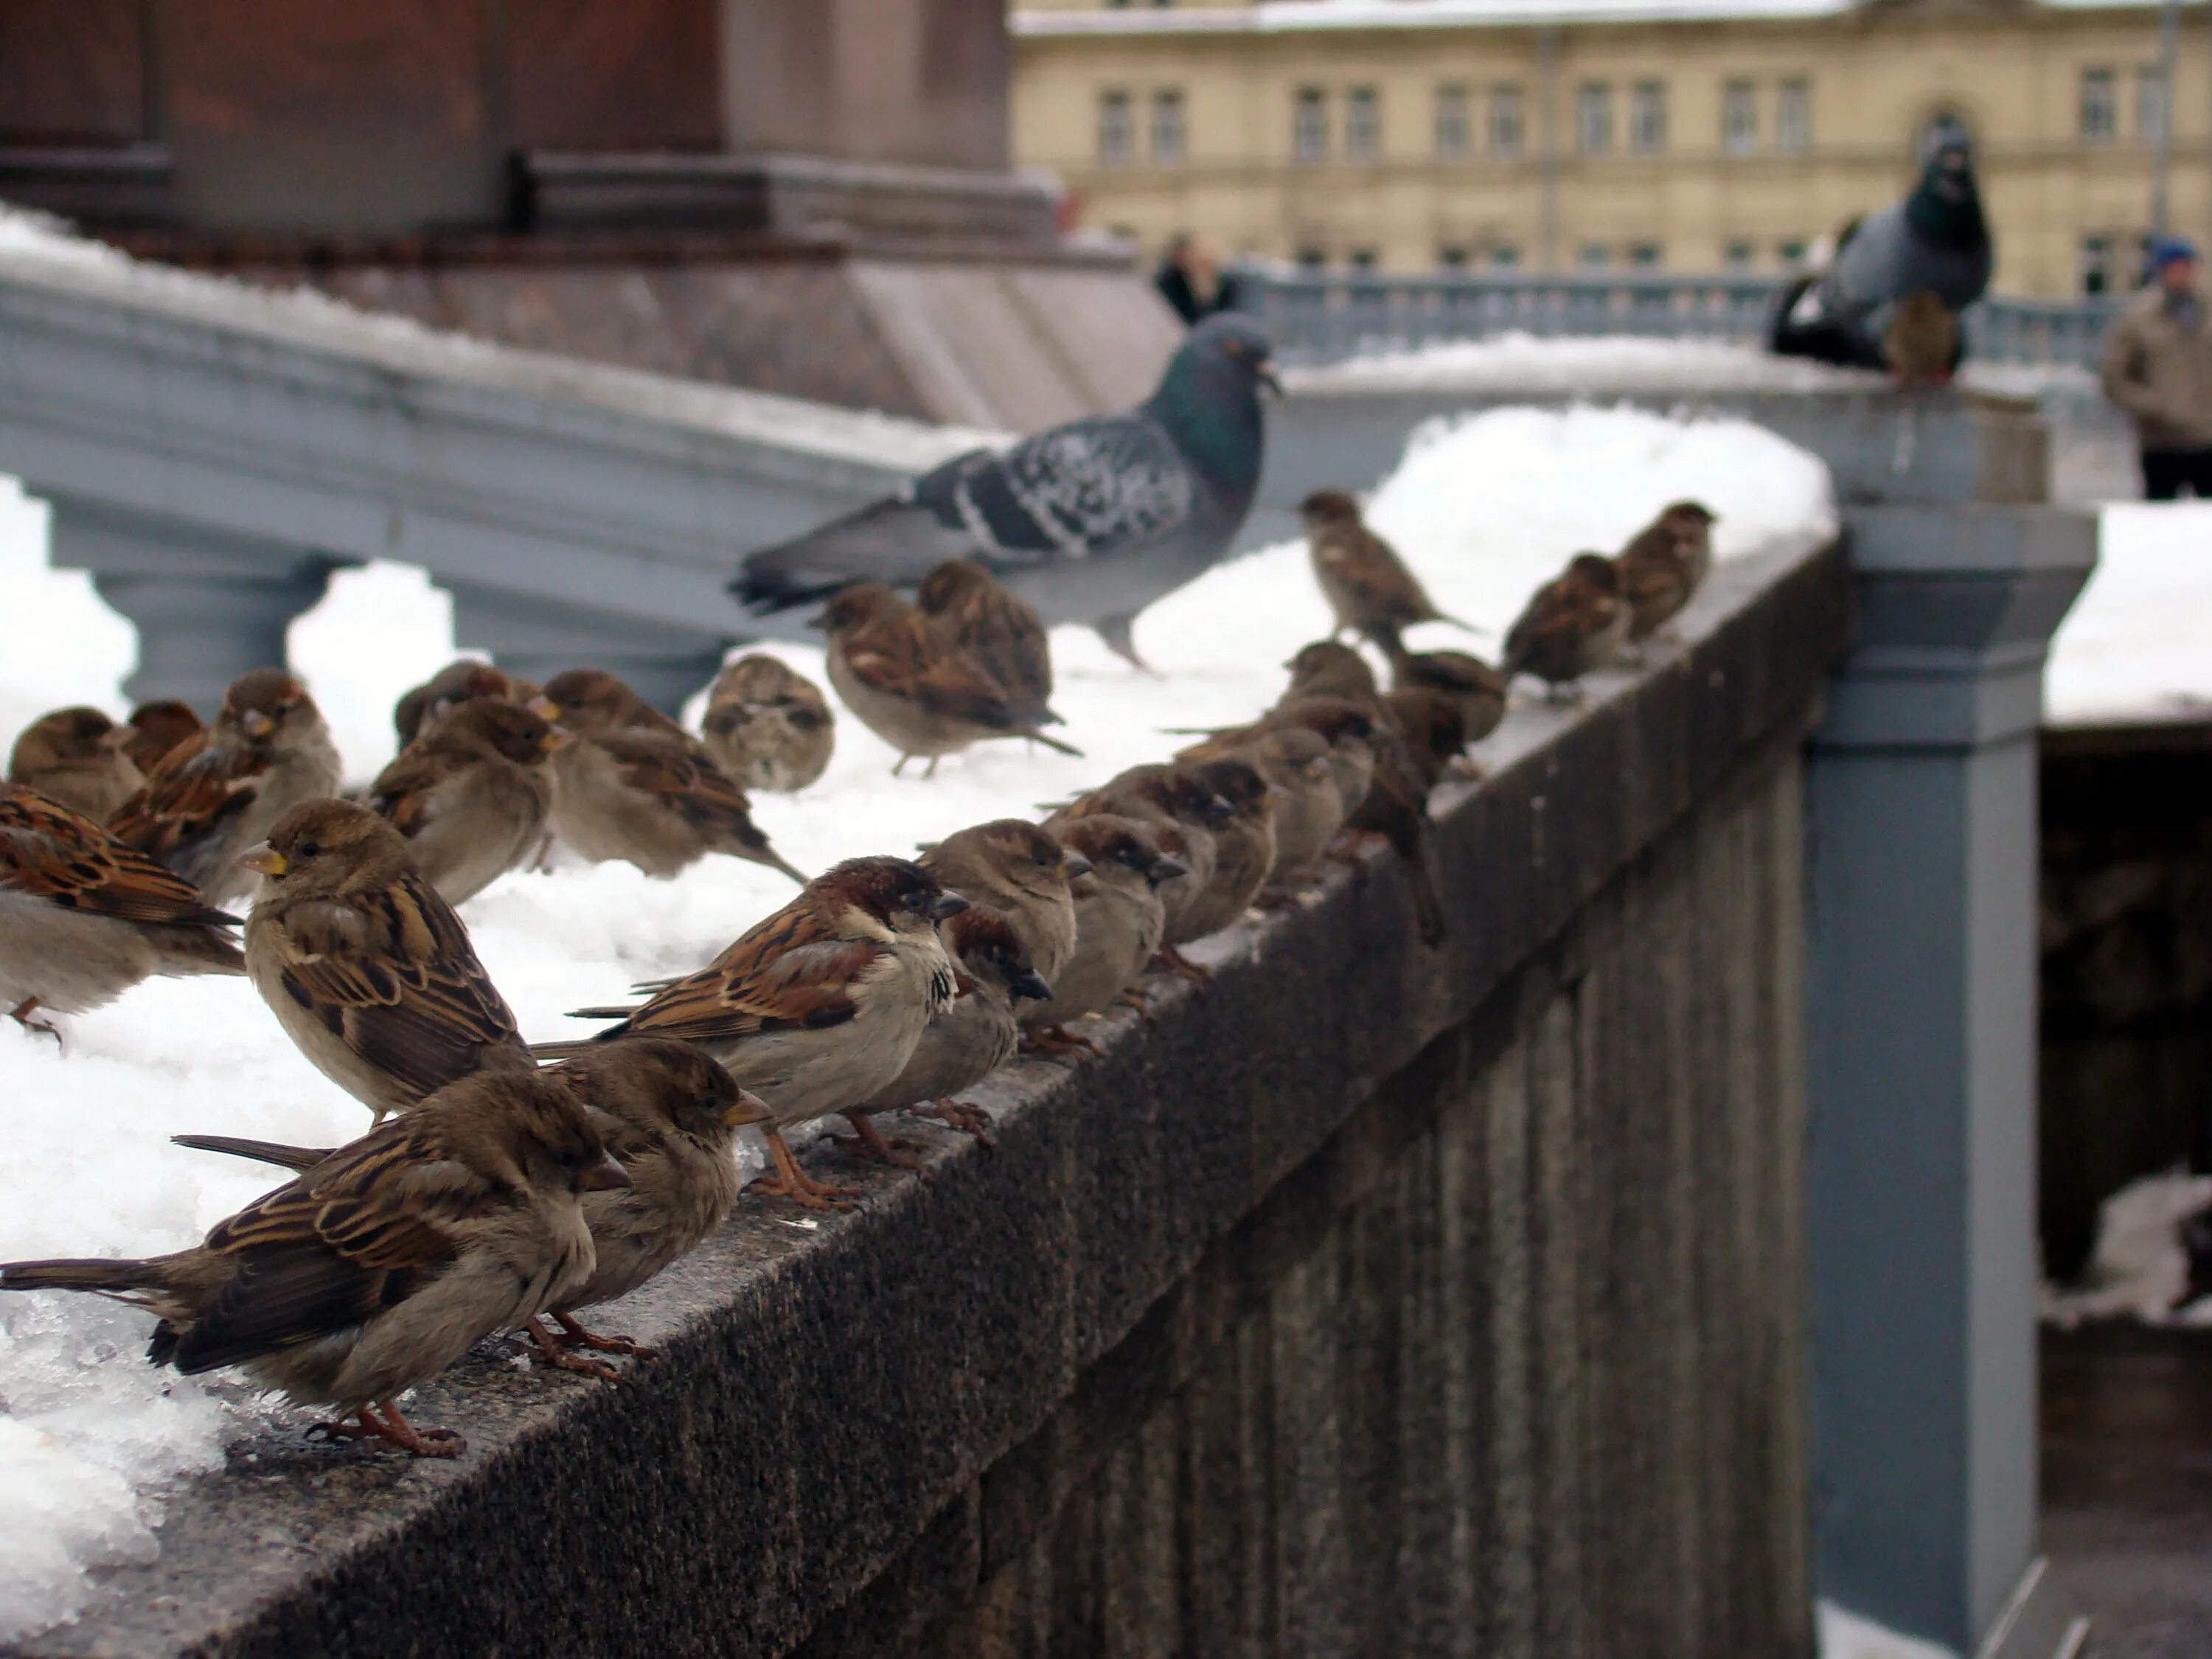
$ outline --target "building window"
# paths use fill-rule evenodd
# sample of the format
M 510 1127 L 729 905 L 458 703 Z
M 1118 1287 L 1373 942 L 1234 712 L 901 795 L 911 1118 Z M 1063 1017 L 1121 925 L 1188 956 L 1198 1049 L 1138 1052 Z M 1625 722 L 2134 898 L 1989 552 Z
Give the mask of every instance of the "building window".
M 2167 121 L 2168 103 L 2164 74 L 2158 66 L 2150 66 L 2138 70 L 2136 76 L 2136 137 L 2144 143 L 2157 143 L 2165 137 Z
M 1325 161 L 1328 149 L 1328 120 L 1327 93 L 1319 88 L 1300 88 L 1295 94 L 1292 142 L 1293 159 L 1307 164 Z
M 1348 257 L 1348 264 L 1353 270 L 1363 273 L 1375 271 L 1378 264 L 1378 256 L 1376 251 L 1370 247 L 1357 247 L 1350 251 Z
M 1346 157 L 1354 161 L 1373 161 L 1379 156 L 1381 147 L 1379 93 L 1373 87 L 1355 87 L 1348 93 L 1345 143 Z
M 1436 89 L 1434 110 L 1434 149 L 1437 159 L 1449 161 L 1464 160 L 1470 152 L 1471 130 L 1468 88 L 1459 85 L 1443 85 Z
M 1723 150 L 1729 155 L 1745 155 L 1756 149 L 1759 142 L 1756 89 L 1750 81 L 1740 80 L 1727 82 L 1723 89 L 1722 140 Z
M 1632 88 L 1629 122 L 1629 148 L 1636 153 L 1650 155 L 1665 150 L 1667 136 L 1665 84 L 1654 81 L 1639 82 Z
M 1578 148 L 1584 155 L 1601 155 L 1611 150 L 1613 140 L 1610 87 L 1602 82 L 1583 84 L 1577 94 L 1577 127 Z
M 1099 94 L 1097 141 L 1098 159 L 1103 165 L 1121 165 L 1131 161 L 1133 154 L 1132 106 L 1129 94 L 1126 91 L 1110 90 Z
M 1521 263 L 1520 249 L 1512 245 L 1498 245 L 1490 250 L 1488 262 L 1492 270 L 1499 272 L 1510 272 L 1518 269 Z
M 1440 270 L 1456 272 L 1466 270 L 1469 263 L 1468 249 L 1463 245 L 1448 244 L 1439 246 L 1437 251 L 1437 263 Z
M 1728 242 L 1723 251 L 1723 261 L 1725 268 L 1731 272 L 1742 272 L 1750 270 L 1754 264 L 1756 256 L 1753 244 L 1744 240 Z
M 1777 246 L 1777 258 L 1783 266 L 1789 268 L 1802 266 L 1806 258 L 1808 244 L 1802 238 L 1784 240 Z
M 1295 262 L 1301 272 L 1310 276 L 1321 274 L 1325 270 L 1328 261 L 1326 252 L 1321 249 L 1309 246 L 1301 248 L 1295 253 Z
M 2113 290 L 2113 244 L 2112 239 L 2104 235 L 2087 235 L 2081 240 L 2078 259 L 2080 289 L 2083 296 L 2094 297 L 2107 295 Z
M 2091 69 L 2081 72 L 2080 94 L 2080 131 L 2082 141 L 2088 143 L 2109 143 L 2117 136 L 2118 122 L 2116 78 L 2110 69 Z
M 1181 164 L 1185 155 L 1185 124 L 1183 95 L 1180 90 L 1168 89 L 1154 93 L 1152 108 L 1151 153 L 1153 162 L 1162 165 Z
M 1525 127 L 1522 88 L 1516 83 L 1495 87 L 1491 94 L 1489 140 L 1489 151 L 1495 159 L 1506 160 L 1518 158 L 1523 152 Z
M 1662 251 L 1659 245 L 1653 243 L 1635 243 L 1628 250 L 1628 263 L 1633 268 L 1643 270 L 1656 270 L 1663 264 Z
M 1776 148 L 1786 154 L 1803 154 L 1810 149 L 1812 143 L 1811 86 L 1808 80 L 1798 78 L 1782 81 L 1778 88 L 1776 130 Z
M 1603 244 L 1586 244 L 1578 249 L 1577 262 L 1578 267 L 1584 271 L 1602 271 L 1608 268 L 1610 262 L 1610 250 Z

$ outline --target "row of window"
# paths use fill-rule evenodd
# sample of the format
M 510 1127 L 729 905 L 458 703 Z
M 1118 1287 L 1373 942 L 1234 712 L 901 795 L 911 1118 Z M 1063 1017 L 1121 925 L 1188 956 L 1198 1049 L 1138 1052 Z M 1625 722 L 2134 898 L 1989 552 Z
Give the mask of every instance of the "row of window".
M 1525 154 L 1528 128 L 1526 96 L 1521 84 L 1504 83 L 1480 89 L 1455 82 L 1435 88 L 1431 145 L 1437 160 L 1460 161 L 1480 153 L 1498 160 L 1513 160 Z M 1668 90 L 1664 82 L 1638 81 L 1626 88 L 1625 125 L 1617 135 L 1615 87 L 1607 82 L 1585 82 L 1575 89 L 1576 149 L 1583 155 L 1605 155 L 1620 148 L 1640 155 L 1662 153 L 1668 142 Z M 1313 164 L 1328 161 L 1334 148 L 1333 97 L 1329 89 L 1311 86 L 1297 88 L 1292 99 L 1291 155 L 1297 162 Z M 1752 154 L 1770 142 L 1763 120 L 1762 88 L 1751 80 L 1730 80 L 1723 88 L 1720 141 L 1725 152 Z M 1347 161 L 1370 162 L 1380 159 L 1382 149 L 1381 93 L 1372 86 L 1353 86 L 1342 94 L 1341 155 Z M 1772 99 L 1771 147 L 1784 153 L 1802 153 L 1812 145 L 1812 89 L 1808 80 L 1790 77 L 1775 84 Z M 1126 164 L 1136 159 L 1137 103 L 1130 91 L 1115 88 L 1099 94 L 1097 151 L 1102 164 Z M 1187 151 L 1186 101 L 1180 88 L 1163 88 L 1149 95 L 1148 155 L 1155 165 L 1179 165 Z
M 2082 141 L 2091 143 L 2109 143 L 2120 137 L 2122 118 L 2119 73 L 2110 68 L 2090 68 L 2081 72 L 2078 126 Z M 2164 74 L 2157 65 L 2140 67 L 2134 71 L 2134 137 L 2142 143 L 2156 143 L 2162 137 L 2166 125 L 2168 103 Z
M 1619 246 L 1590 241 L 1576 248 L 1576 267 L 1587 272 L 1615 269 L 1656 270 L 1665 266 L 1663 245 L 1650 241 L 1633 241 Z M 1478 252 L 1462 245 L 1443 244 L 1436 250 L 1437 266 L 1446 270 L 1469 270 L 1479 267 L 1498 272 L 1512 272 L 1522 268 L 1522 249 L 1511 244 L 1493 244 Z M 1731 271 L 1750 271 L 1758 266 L 1759 247 L 1751 241 L 1735 241 L 1724 248 L 1724 263 Z M 1806 256 L 1807 243 L 1802 238 L 1787 238 L 1774 244 L 1771 250 L 1773 263 L 1785 269 L 1801 264 Z M 1377 252 L 1370 247 L 1352 247 L 1344 254 L 1343 265 L 1352 271 L 1373 270 L 1380 264 Z M 1311 274 L 1328 270 L 1333 260 L 1325 250 L 1305 247 L 1294 256 L 1300 269 Z

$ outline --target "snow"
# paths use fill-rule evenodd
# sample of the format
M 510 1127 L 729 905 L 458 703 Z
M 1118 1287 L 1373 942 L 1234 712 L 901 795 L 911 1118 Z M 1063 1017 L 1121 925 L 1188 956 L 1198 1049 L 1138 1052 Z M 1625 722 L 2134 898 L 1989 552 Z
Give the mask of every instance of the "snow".
M 2080 1285 L 2044 1289 L 2042 1316 L 2047 1322 L 2069 1328 L 2085 1322 L 2125 1318 L 2155 1325 L 2212 1325 L 2212 1295 L 2184 1304 L 2191 1280 L 2189 1259 L 2178 1232 L 2183 1221 L 2212 1208 L 2212 1177 L 2175 1172 L 2141 1178 L 2106 1200 L 2100 1207 L 2098 1237 L 2089 1267 Z
M 2054 724 L 2081 725 L 2138 720 L 2203 718 L 2212 710 L 2212 651 L 2207 648 L 2204 619 L 2212 614 L 2212 502 L 2178 504 L 2119 504 L 2104 508 L 2099 566 L 2057 634 L 2046 682 L 2045 717 Z
M 1953 1649 L 1903 1635 L 1824 1600 L 1816 1607 L 1819 1659 L 1959 1659 Z
M 0 1097 L 9 1102 L 11 1201 L 0 1214 L 0 1260 L 54 1255 L 141 1255 L 182 1248 L 269 1184 L 251 1165 L 169 1147 L 167 1136 L 192 1130 L 325 1145 L 364 1129 L 363 1110 L 312 1071 L 243 980 L 150 981 L 106 1009 L 69 1022 L 69 1051 L 0 1029 Z M 1697 495 L 1717 507 L 1721 557 L 1812 544 L 1834 526 L 1825 469 L 1779 439 L 1736 422 L 1674 421 L 1627 411 L 1515 410 L 1425 428 L 1370 508 L 1445 608 L 1501 632 L 1530 589 L 1579 548 L 1614 546 L 1671 499 Z M 1289 544 L 1218 568 L 1145 615 L 1137 638 L 1164 678 L 1138 678 L 1080 629 L 1054 635 L 1060 707 L 1080 761 L 1000 744 L 944 762 L 935 780 L 889 777 L 892 752 L 853 721 L 840 721 L 836 757 L 824 781 L 799 797 L 756 796 L 756 817 L 786 855 L 807 870 L 868 852 L 902 853 L 968 823 L 1033 810 L 1172 747 L 1161 728 L 1247 719 L 1273 698 L 1291 652 L 1328 625 L 1300 546 Z M 161 1488 L 185 1473 L 214 1467 L 248 1421 L 299 1421 L 232 1382 L 180 1378 L 141 1363 L 146 1316 L 92 1298 L 40 1294 L 0 1298 L 0 1486 L 14 1500 L 0 1520 L 0 1641 L 70 1613 L 84 1570 L 150 1550 Z M 464 908 L 478 951 L 533 1037 L 574 1032 L 564 1009 L 618 997 L 634 979 L 692 969 L 792 893 L 784 878 L 752 864 L 716 858 L 665 884 L 614 865 L 505 878 Z M 391 755 L 390 703 L 453 653 L 450 605 L 416 570 L 377 564 L 334 577 L 327 599 L 291 633 L 292 658 L 333 721 L 352 777 L 366 778 Z M 46 568 L 43 510 L 14 494 L 0 495 L 0 581 L 14 602 L 0 651 L 0 738 L 46 708 L 81 700 L 120 713 L 132 639 L 79 574 Z M 821 681 L 821 652 L 797 644 L 765 647 Z

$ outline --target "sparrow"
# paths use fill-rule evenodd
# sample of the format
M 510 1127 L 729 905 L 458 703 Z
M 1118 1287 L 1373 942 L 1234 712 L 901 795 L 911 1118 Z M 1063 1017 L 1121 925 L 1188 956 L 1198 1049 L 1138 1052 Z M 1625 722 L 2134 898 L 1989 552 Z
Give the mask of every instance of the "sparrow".
M 1346 816 L 1328 741 L 1307 726 L 1272 722 L 1266 730 L 1236 752 L 1283 795 L 1272 819 L 1276 849 L 1267 885 L 1280 893 L 1312 880 L 1322 854 L 1341 829 Z
M 1467 629 L 1470 625 L 1440 611 L 1390 544 L 1364 525 L 1358 500 L 1344 490 L 1324 489 L 1310 494 L 1299 505 L 1314 574 L 1336 620 L 1332 639 L 1349 631 L 1367 637 L 1392 655 L 1402 651 L 1401 629 L 1419 623 L 1443 622 Z
M 273 826 L 267 840 L 240 860 L 261 878 L 244 934 L 246 971 L 288 1035 L 323 1074 L 368 1106 L 377 1117 L 412 1108 L 445 1086 L 481 1070 L 530 1066 L 512 1013 L 478 960 L 462 921 L 415 864 L 401 833 L 377 814 L 355 803 L 325 799 L 294 808 Z
M 1160 850 L 1152 824 L 1104 811 L 1073 820 L 1061 832 L 1064 844 L 1085 859 L 1087 869 L 1072 883 L 1077 921 L 1076 950 L 1052 985 L 1049 999 L 1018 1011 L 1024 1048 L 1049 1055 L 1097 1051 L 1094 1042 L 1067 1030 L 1069 1023 L 1105 1007 L 1138 980 L 1163 940 L 1166 912 L 1158 889 L 1187 873 L 1182 863 Z
M 1076 927 L 1070 882 L 1081 872 L 1085 862 L 1039 825 L 1009 817 L 962 830 L 926 850 L 919 862 L 945 886 L 996 911 L 1019 939 L 1030 966 L 1049 982 L 1074 950 Z
M 300 803 L 335 796 L 341 783 L 341 762 L 327 725 L 301 682 L 281 669 L 249 672 L 232 684 L 214 723 L 176 746 L 148 773 L 146 784 L 108 820 L 116 836 L 157 859 L 198 886 L 209 904 L 218 908 L 246 896 L 252 877 L 237 863 L 240 853 L 266 837 L 277 820 Z
M 1164 938 L 1170 947 L 1196 941 L 1232 925 L 1256 899 L 1273 871 L 1277 850 L 1272 816 L 1285 794 L 1268 783 L 1255 767 L 1244 758 L 1231 756 L 1201 763 L 1192 769 L 1199 781 L 1229 805 L 1230 814 L 1213 827 L 1214 862 L 1204 890 L 1170 921 Z
M 979 664 L 1005 691 L 1016 720 L 1035 726 L 1064 723 L 1049 705 L 1054 684 L 1048 635 L 1036 610 L 1003 588 L 982 566 L 969 559 L 955 559 L 939 565 L 924 578 L 917 592 L 916 606 L 941 644 Z
M 495 699 L 526 703 L 539 689 L 487 664 L 464 658 L 447 665 L 429 680 L 404 694 L 394 707 L 393 721 L 400 748 L 404 749 L 463 702 L 481 699 Z
M 696 1043 L 724 1065 L 738 1085 L 758 1094 L 775 1117 L 764 1132 L 777 1176 L 756 1189 L 819 1209 L 850 1195 L 845 1190 L 816 1182 L 799 1169 L 781 1132 L 867 1100 L 899 1074 L 929 1022 L 953 1000 L 955 975 L 935 925 L 966 909 L 968 902 L 917 865 L 890 857 L 848 860 L 810 882 L 795 899 L 750 929 L 707 967 L 672 983 L 640 1007 L 576 1010 L 572 1017 L 618 1021 L 589 1039 L 536 1045 L 542 1058 L 568 1059 L 628 1036 L 661 1036 Z
M 1212 878 L 1216 853 L 1214 830 L 1233 815 L 1235 809 L 1188 766 L 1154 763 L 1128 769 L 1105 785 L 1057 809 L 1045 826 L 1056 835 L 1075 820 L 1100 812 L 1133 817 L 1155 826 L 1154 837 L 1162 850 L 1184 866 L 1184 873 L 1164 883 L 1159 891 L 1166 912 L 1165 932 L 1172 939 L 1186 911 L 1200 902 Z M 1162 944 L 1160 965 L 1195 981 L 1209 977 L 1205 970 L 1188 962 L 1170 944 Z
M 21 1026 L 60 1038 L 52 1024 L 33 1018 L 41 1007 L 69 1014 L 100 1007 L 148 976 L 245 973 L 245 960 L 230 933 L 239 919 L 208 905 L 196 887 L 149 856 L 125 844 L 90 818 L 17 783 L 0 784 L 0 1001 Z
M 1391 712 L 1425 789 L 1431 791 L 1465 756 L 1466 728 L 1456 703 L 1443 696 L 1420 688 L 1384 693 L 1382 700 Z
M 770 655 L 753 653 L 725 666 L 711 690 L 702 726 L 702 743 L 708 755 L 742 787 L 793 793 L 821 778 L 835 747 L 835 722 L 824 694 L 811 681 Z
M 1562 574 L 1539 588 L 1508 634 L 1502 667 L 1508 675 L 1526 672 L 1547 683 L 1548 696 L 1554 699 L 1582 677 L 1613 663 L 1626 642 L 1632 617 L 1621 596 L 1616 566 L 1601 554 L 1578 553 Z
M 133 729 L 118 726 L 106 715 L 93 707 L 72 707 L 47 714 L 26 728 L 15 740 L 9 760 L 8 781 L 37 790 L 48 799 L 102 823 L 144 783 L 143 775 L 127 752 Z
M 930 776 L 940 757 L 993 738 L 1025 737 L 1073 757 L 1082 752 L 1038 731 L 1036 720 L 1022 717 L 1016 700 L 970 653 L 950 646 L 935 633 L 929 620 L 880 583 L 861 583 L 841 590 L 812 623 L 828 635 L 827 670 L 831 685 L 860 722 L 901 752 L 892 775 L 917 756 L 928 758 Z
M 1503 672 L 1477 657 L 1454 650 L 1420 653 L 1401 653 L 1392 659 L 1393 688 L 1397 690 L 1424 690 L 1451 699 L 1458 710 L 1468 744 L 1477 743 L 1494 731 L 1504 718 L 1510 680 Z
M 568 1300 L 591 1279 L 595 1253 L 580 1199 L 627 1182 L 563 1079 L 520 1070 L 467 1078 L 356 1140 L 215 1226 L 199 1246 L 155 1259 L 31 1261 L 0 1266 L 0 1290 L 69 1289 L 105 1294 L 157 1315 L 148 1359 L 191 1376 L 231 1365 L 302 1405 L 331 1407 L 357 1421 L 323 1425 L 333 1436 L 385 1439 L 418 1456 L 455 1456 L 466 1448 L 457 1433 L 410 1425 L 393 1403 L 400 1394 L 438 1375 L 481 1339 Z
M 671 878 L 710 852 L 726 854 L 773 867 L 803 885 L 807 878 L 775 852 L 750 817 L 750 803 L 739 786 L 710 757 L 702 745 L 611 673 L 580 669 L 557 675 L 530 708 L 576 740 L 565 745 L 554 760 L 555 791 L 549 823 L 560 840 L 592 861 L 625 860 L 653 878 Z
M 142 704 L 134 709 L 126 722 L 132 730 L 125 750 L 143 773 L 149 773 L 162 757 L 204 727 L 196 711 L 179 699 L 159 699 Z
M 1698 502 L 1681 501 L 1667 507 L 1653 523 L 1638 532 L 1613 560 L 1620 592 L 1630 612 L 1629 641 L 1638 644 L 1658 631 L 1684 608 L 1709 574 L 1711 563 L 1711 527 L 1716 517 Z
M 1020 938 L 1006 917 L 981 902 L 974 902 L 945 924 L 942 939 L 955 967 L 955 996 L 947 1006 L 931 1018 L 897 1077 L 844 1113 L 856 1132 L 851 1148 L 878 1162 L 898 1163 L 891 1144 L 884 1140 L 870 1120 L 874 1112 L 909 1107 L 988 1141 L 991 1120 L 983 1110 L 951 1099 L 988 1076 L 1013 1054 L 1018 1037 L 1016 1007 L 1019 1001 L 1044 1002 L 1053 988 L 1034 968 Z
M 1917 289 L 1904 294 L 1895 304 L 1881 340 L 1881 357 L 1903 386 L 1910 386 L 1948 384 L 1960 356 L 1960 319 L 1934 291 Z
M 501 876 L 531 862 L 544 836 L 553 792 L 550 757 L 568 739 L 532 709 L 501 699 L 482 698 L 463 702 L 434 720 L 379 775 L 368 790 L 368 805 L 405 837 L 414 865 L 449 905 L 462 903 Z

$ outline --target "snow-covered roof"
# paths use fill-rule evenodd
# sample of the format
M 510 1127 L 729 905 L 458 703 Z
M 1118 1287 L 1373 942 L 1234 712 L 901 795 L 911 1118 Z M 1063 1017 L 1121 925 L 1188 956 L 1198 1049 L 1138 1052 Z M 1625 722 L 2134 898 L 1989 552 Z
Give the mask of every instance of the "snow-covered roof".
M 1012 32 L 1025 36 L 1273 33 L 1316 30 L 1510 27 L 1556 24 L 1601 24 L 1745 21 L 1808 21 L 1838 16 L 1866 6 L 1870 0 L 1267 0 L 1248 7 L 1127 7 L 1079 10 L 1015 10 L 1009 15 Z M 2033 0 L 2051 10 L 2155 9 L 2156 0 Z M 2197 6 L 2206 0 L 2180 0 L 2184 5 Z

